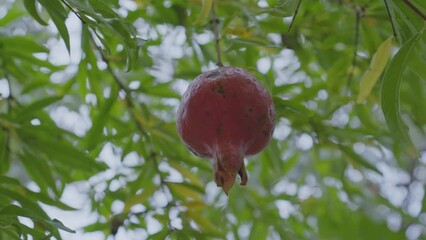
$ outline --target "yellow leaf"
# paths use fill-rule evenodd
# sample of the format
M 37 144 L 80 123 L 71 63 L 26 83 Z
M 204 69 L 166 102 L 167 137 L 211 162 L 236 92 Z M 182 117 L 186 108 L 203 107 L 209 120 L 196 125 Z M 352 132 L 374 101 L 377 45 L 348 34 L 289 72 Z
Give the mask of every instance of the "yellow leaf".
M 374 86 L 383 72 L 386 65 L 390 57 L 391 50 L 394 43 L 393 37 L 390 37 L 381 44 L 374 55 L 371 62 L 368 70 L 364 74 L 360 82 L 360 89 L 359 94 L 357 99 L 357 103 L 360 103 L 366 99 L 369 95 Z
M 213 5 L 213 0 L 203 0 L 202 3 L 202 9 L 199 16 L 198 17 L 195 21 L 194 23 L 197 24 L 199 24 L 203 22 L 209 15 L 211 11 L 211 9 Z
M 244 38 L 248 38 L 252 36 L 253 35 L 251 30 L 247 28 L 242 27 L 238 28 L 236 27 L 234 28 L 229 28 L 225 29 L 224 33 L 228 35 L 233 35 L 238 36 Z
M 187 201 L 192 199 L 192 201 L 202 201 L 201 197 L 198 191 L 201 191 L 201 189 L 197 190 L 198 187 L 185 182 L 181 183 L 173 182 L 166 182 L 166 183 L 173 195 L 175 195 L 179 196 Z

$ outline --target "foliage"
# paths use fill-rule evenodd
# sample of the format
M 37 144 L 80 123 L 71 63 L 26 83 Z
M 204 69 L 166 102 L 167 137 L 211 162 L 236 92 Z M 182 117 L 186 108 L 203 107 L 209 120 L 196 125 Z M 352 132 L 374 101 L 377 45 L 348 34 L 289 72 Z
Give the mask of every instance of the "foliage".
M 391 0 L 377 1 L 355 0 L 258 0 L 166 0 L 108 0 L 1 0 L 0 12 L 0 239 L 60 238 L 73 230 L 61 223 L 61 216 L 47 215 L 45 205 L 68 211 L 78 210 L 62 198 L 69 186 L 88 182 L 89 187 L 85 194 L 89 197 L 92 211 L 97 213 L 97 221 L 83 228 L 83 232 L 102 232 L 105 236 L 116 235 L 125 239 L 126 234 L 137 231 L 146 239 L 379 239 L 426 238 L 424 186 L 426 182 L 426 69 L 426 2 L 422 0 Z M 272 93 L 277 111 L 277 125 L 273 140 L 263 152 L 246 160 L 250 179 L 247 187 L 234 186 L 228 198 L 214 186 L 210 162 L 194 156 L 183 146 L 175 130 L 175 112 L 183 91 L 191 80 L 201 72 L 215 67 L 219 53 L 224 65 L 243 67 L 256 76 Z M 220 35 L 220 51 L 217 51 L 215 35 Z M 33 225 L 24 224 L 23 218 L 29 218 Z M 154 231 L 152 221 L 162 226 Z

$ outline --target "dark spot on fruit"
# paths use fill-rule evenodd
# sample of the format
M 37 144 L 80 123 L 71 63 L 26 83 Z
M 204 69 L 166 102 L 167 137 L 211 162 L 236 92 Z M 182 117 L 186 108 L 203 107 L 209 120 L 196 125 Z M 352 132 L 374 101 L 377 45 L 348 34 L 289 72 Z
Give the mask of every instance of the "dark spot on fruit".
M 216 82 L 217 88 L 217 92 L 223 96 L 225 98 L 226 96 L 225 95 L 224 86 L 223 88 L 223 83 L 219 81 Z
M 249 116 L 246 112 L 244 115 L 247 119 Z
M 262 133 L 265 137 L 269 135 L 269 134 L 267 130 L 263 130 Z
M 210 116 L 210 113 L 209 112 L 205 112 L 205 116 Z
M 261 115 L 257 120 L 261 127 L 262 126 L 265 124 L 266 120 L 266 116 L 265 115 Z
M 253 108 L 250 107 L 248 110 L 249 112 L 253 112 Z
M 274 116 L 274 112 L 273 108 L 269 108 L 269 115 L 271 119 L 275 119 Z

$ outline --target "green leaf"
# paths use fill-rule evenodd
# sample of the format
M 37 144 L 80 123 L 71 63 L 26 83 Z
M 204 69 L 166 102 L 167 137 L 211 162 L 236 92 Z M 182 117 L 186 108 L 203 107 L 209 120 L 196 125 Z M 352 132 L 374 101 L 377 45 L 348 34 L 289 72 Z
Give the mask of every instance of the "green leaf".
M 34 152 L 42 152 L 51 158 L 51 162 L 57 166 L 61 166 L 75 170 L 80 170 L 86 172 L 92 172 L 101 171 L 106 168 L 105 164 L 97 162 L 84 152 L 81 151 L 66 141 L 57 139 L 57 136 L 51 137 L 46 136 L 46 131 L 51 131 L 54 129 L 42 126 L 34 126 L 17 129 L 20 137 L 21 137 L 23 142 Z M 61 134 L 65 134 L 64 130 Z
M 36 153 L 32 154 L 28 153 L 20 156 L 21 162 L 29 175 L 39 186 L 43 192 L 47 192 L 49 187 L 56 195 L 60 195 L 56 185 L 55 180 L 52 174 L 53 172 L 51 167 L 48 163 L 43 157 Z
M 64 97 L 62 96 L 52 96 L 54 97 L 49 97 L 36 101 L 33 102 L 29 105 L 25 107 L 19 109 L 16 114 L 16 119 L 15 117 L 16 122 L 23 122 L 31 119 L 35 117 L 34 113 L 38 111 L 62 99 Z
M 34 19 L 35 20 L 40 24 L 44 26 L 46 26 L 49 24 L 41 18 L 37 10 L 36 4 L 36 0 L 24 0 L 24 5 L 26 9 Z
M 40 216 L 28 209 L 22 208 L 18 206 L 14 205 L 9 205 L 0 210 L 0 215 L 9 215 L 27 217 L 34 220 L 39 220 L 49 224 L 57 228 L 71 233 L 75 233 L 75 231 L 70 229 L 66 227 L 58 220 L 54 219 L 52 220 L 44 218 Z
M 14 188 L 10 188 L 0 187 L 0 196 L 2 195 L 17 202 L 23 207 L 29 209 L 33 212 L 39 216 L 46 218 L 48 217 L 47 215 L 44 211 L 36 202 L 35 200 L 28 195 L 27 194 L 26 190 L 21 187 Z
M 360 103 L 365 100 L 368 96 L 384 70 L 387 63 L 390 57 L 391 53 L 392 46 L 394 45 L 394 41 L 393 37 L 390 37 L 381 44 L 373 56 L 368 70 L 364 74 L 360 82 L 360 87 L 359 94 L 357 99 L 357 103 Z
M 362 166 L 366 168 L 374 171 L 380 174 L 382 174 L 377 168 L 377 167 L 366 160 L 361 156 L 359 155 L 349 147 L 339 144 L 339 147 L 344 154 L 348 157 L 351 163 L 354 167 L 355 168 L 360 168 L 357 166 Z
M 2 131 L 4 132 L 0 132 L 0 174 L 2 174 L 8 171 L 10 166 L 10 154 L 9 150 L 10 142 L 9 133 L 6 131 Z M 1 179 L 1 175 L 0 178 L 0 183 L 2 182 Z
M 0 26 L 3 27 L 8 25 L 9 23 L 14 21 L 22 17 L 25 13 L 26 12 L 22 11 L 20 2 L 16 1 L 12 8 L 11 8 L 7 10 L 7 15 L 2 17 L 0 20 Z
M 21 36 L 5 37 L 1 36 L 0 39 L 0 44 L 4 46 L 3 47 L 8 49 L 8 50 L 12 49 L 20 51 L 22 51 L 25 53 L 40 53 L 42 52 L 47 53 L 48 49 L 44 46 L 36 42 L 36 40 L 30 37 L 26 36 Z
M 16 224 L 21 232 L 22 233 L 21 235 L 25 234 L 29 235 L 34 238 L 32 239 L 43 240 L 47 240 L 51 238 L 52 236 L 52 234 L 50 234 L 46 236 L 45 229 L 44 229 L 29 227 L 25 225 L 18 222 Z M 50 238 L 46 238 L 49 236 L 50 236 Z
M 5 176 L 1 176 L 0 174 L 0 184 L 3 184 L 7 185 L 5 184 L 16 185 L 20 185 L 20 182 L 14 178 L 9 177 Z
M 156 186 L 152 184 L 143 189 L 142 193 L 131 196 L 130 198 L 125 201 L 125 206 L 123 212 L 125 213 L 129 213 L 131 208 L 132 207 L 137 204 L 145 204 L 148 199 L 157 191 L 157 186 Z
M 114 86 L 111 90 L 111 96 L 104 103 L 102 107 L 101 105 L 100 113 L 95 116 L 93 120 L 93 124 L 91 128 L 86 135 L 86 147 L 88 150 L 92 150 L 100 141 L 103 135 L 103 132 L 102 132 L 107 121 L 109 119 L 108 116 L 112 108 L 116 102 L 117 100 L 118 93 L 118 89 Z
M 202 0 L 202 8 L 200 13 L 198 17 L 195 21 L 194 24 L 199 25 L 197 24 L 202 24 L 209 16 L 212 8 L 213 6 L 214 0 Z
M 424 27 L 417 35 L 413 37 L 404 44 L 392 60 L 385 73 L 382 85 L 381 94 L 381 98 L 382 110 L 384 114 L 386 122 L 391 133 L 397 141 L 401 143 L 406 152 L 412 157 L 417 158 L 419 153 L 408 135 L 408 128 L 405 124 L 401 116 L 400 101 L 400 87 L 403 80 L 403 74 L 411 57 L 415 54 L 414 50 L 416 45 L 422 40 L 422 35 L 425 34 Z
M 4 226 L 0 225 L 0 239 L 5 240 L 13 240 L 20 239 L 20 234 L 15 226 L 9 225 Z
M 188 199 L 192 199 L 194 201 L 201 201 L 201 197 L 200 194 L 204 194 L 204 189 L 201 187 L 190 183 L 184 182 L 180 183 L 174 182 L 166 182 L 167 185 L 172 193 L 178 195 L 183 199 L 185 199 L 185 201 L 188 201 Z
M 75 231 L 69 228 L 64 225 L 63 224 L 63 223 L 56 219 L 52 219 L 54 220 L 46 220 L 46 222 L 55 227 L 59 229 L 63 230 L 67 232 L 73 233 L 77 233 Z
M 38 0 L 43 7 L 46 8 L 47 11 L 51 17 L 51 18 L 58 30 L 64 42 L 69 53 L 70 53 L 70 39 L 69 35 L 68 30 L 65 23 L 67 18 L 67 14 L 64 7 L 63 6 L 60 1 L 54 0 Z
M 298 101 L 286 100 L 279 97 L 273 97 L 274 104 L 276 107 L 277 111 L 277 115 L 281 116 L 288 117 L 288 115 L 296 115 L 298 119 L 304 118 L 306 119 L 314 116 L 315 112 L 307 108 L 299 102 Z

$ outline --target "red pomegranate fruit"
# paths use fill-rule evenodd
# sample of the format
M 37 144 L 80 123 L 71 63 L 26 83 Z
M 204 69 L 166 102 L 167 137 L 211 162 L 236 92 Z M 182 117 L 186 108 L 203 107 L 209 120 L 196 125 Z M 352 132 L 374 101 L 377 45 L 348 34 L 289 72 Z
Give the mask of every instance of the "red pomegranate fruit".
M 189 86 L 183 97 L 177 113 L 177 130 L 188 149 L 196 155 L 205 158 L 213 159 L 214 179 L 218 187 L 222 187 L 226 195 L 234 184 L 237 173 L 241 178 L 241 185 L 247 185 L 247 175 L 244 162 L 244 157 L 256 154 L 266 147 L 271 138 L 275 123 L 275 109 L 270 94 L 252 75 L 240 68 L 234 67 L 220 67 L 220 68 L 206 72 L 198 76 Z

